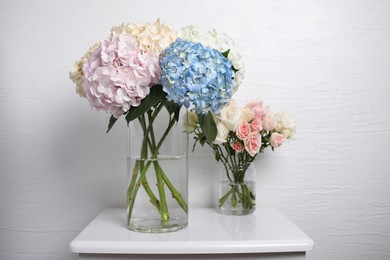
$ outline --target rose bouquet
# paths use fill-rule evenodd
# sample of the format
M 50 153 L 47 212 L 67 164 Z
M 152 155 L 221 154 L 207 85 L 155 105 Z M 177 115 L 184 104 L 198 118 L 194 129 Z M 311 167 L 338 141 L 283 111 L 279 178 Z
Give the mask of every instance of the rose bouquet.
M 215 140 L 211 142 L 206 138 L 206 134 L 199 124 L 200 120 L 196 113 L 189 113 L 187 122 L 185 123 L 184 128 L 187 132 L 194 134 L 194 149 L 197 143 L 202 145 L 206 144 L 213 149 L 216 161 L 223 164 L 224 171 L 228 181 L 224 183 L 229 187 L 220 195 L 218 202 L 218 207 L 221 213 L 225 211 L 234 214 L 246 214 L 252 212 L 255 208 L 255 194 L 254 189 L 246 179 L 247 172 L 252 163 L 258 155 L 270 146 L 272 150 L 281 146 L 287 139 L 291 138 L 295 131 L 295 123 L 287 112 L 270 113 L 269 108 L 263 106 L 262 100 L 252 100 L 243 107 L 238 106 L 234 100 L 231 100 L 229 104 L 222 109 L 220 115 L 214 115 L 217 127 L 217 136 Z
M 199 126 L 208 142 L 212 143 L 217 135 L 217 126 L 213 114 L 219 114 L 222 108 L 228 103 L 243 78 L 243 67 L 231 39 L 225 35 L 219 35 L 214 31 L 204 33 L 192 26 L 185 27 L 177 32 L 167 25 L 158 21 L 143 25 L 136 23 L 128 23 L 113 27 L 108 38 L 92 46 L 86 54 L 75 64 L 70 73 L 70 77 L 76 85 L 76 92 L 82 97 L 86 98 L 93 108 L 111 113 L 107 132 L 112 128 L 119 117 L 124 116 L 128 124 L 138 122 L 139 136 L 130 141 L 130 147 L 135 145 L 137 139 L 141 140 L 137 158 L 131 162 L 131 175 L 127 192 L 128 214 L 128 227 L 134 230 L 152 232 L 170 231 L 186 226 L 186 220 L 178 226 L 177 221 L 172 225 L 169 220 L 177 218 L 170 213 L 168 200 L 174 200 L 186 216 L 188 211 L 186 197 L 181 194 L 170 179 L 160 160 L 162 146 L 179 119 L 180 111 L 183 106 L 191 111 L 198 114 Z M 142 188 L 159 216 L 159 225 L 149 228 L 144 226 L 149 222 L 141 220 L 134 224 L 134 207 L 137 195 Z M 156 123 L 164 110 L 169 115 L 165 126 Z M 156 182 L 156 186 L 148 184 L 151 179 Z M 167 191 L 171 193 L 171 197 L 166 196 Z

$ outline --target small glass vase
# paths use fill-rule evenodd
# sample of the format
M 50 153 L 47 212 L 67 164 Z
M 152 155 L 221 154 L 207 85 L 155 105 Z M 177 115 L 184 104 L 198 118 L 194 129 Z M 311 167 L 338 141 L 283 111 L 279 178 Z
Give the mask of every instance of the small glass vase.
M 127 225 L 128 229 L 139 232 L 153 233 L 170 232 L 179 230 L 185 227 L 188 223 L 188 134 L 182 130 L 182 120 L 187 119 L 182 115 L 188 111 L 182 107 L 180 112 L 179 121 L 176 123 L 177 116 L 169 113 L 163 108 L 156 113 L 154 108 L 129 124 L 128 147 L 129 152 L 127 165 L 128 171 L 127 210 Z M 154 113 L 158 116 L 153 117 Z
M 220 214 L 227 215 L 246 215 L 251 213 L 255 211 L 256 207 L 256 201 L 255 197 L 256 193 L 256 168 L 251 164 L 245 169 L 240 167 L 234 171 L 229 165 L 226 165 L 221 172 L 221 179 L 218 184 L 218 200 L 217 209 Z

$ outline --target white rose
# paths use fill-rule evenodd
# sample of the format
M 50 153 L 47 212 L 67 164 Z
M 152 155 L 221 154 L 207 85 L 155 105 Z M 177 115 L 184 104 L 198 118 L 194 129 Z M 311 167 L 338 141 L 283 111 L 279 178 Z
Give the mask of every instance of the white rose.
M 213 143 L 216 144 L 221 144 L 226 142 L 229 133 L 229 129 L 225 126 L 225 124 L 220 121 L 218 121 L 217 124 L 217 134 L 216 138 Z
M 227 129 L 233 132 L 235 131 L 237 126 L 240 121 L 242 113 L 242 108 L 238 106 L 234 100 L 231 100 L 228 105 L 227 105 L 221 110 L 221 114 L 216 118 L 219 120 L 224 124 Z
M 267 114 L 264 118 L 262 122 L 263 129 L 267 131 L 269 131 L 273 130 L 276 126 L 276 124 L 274 120 L 271 115 Z
M 194 132 L 197 126 L 198 118 L 197 114 L 194 112 L 187 112 L 189 113 L 185 113 L 183 117 L 183 122 L 182 126 L 184 130 L 185 131 L 189 133 L 190 133 Z
M 272 117 L 275 123 L 275 129 L 278 133 L 282 134 L 287 138 L 291 138 L 295 132 L 296 130 L 296 124 L 288 112 L 279 112 L 275 113 Z
M 243 120 L 249 123 L 252 121 L 253 121 L 254 117 L 255 117 L 255 113 L 248 107 L 244 107 L 242 110 L 242 117 L 241 115 L 242 120 Z

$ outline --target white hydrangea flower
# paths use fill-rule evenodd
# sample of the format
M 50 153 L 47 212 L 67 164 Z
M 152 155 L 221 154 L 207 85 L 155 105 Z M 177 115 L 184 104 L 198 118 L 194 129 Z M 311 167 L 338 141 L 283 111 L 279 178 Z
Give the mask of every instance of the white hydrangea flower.
M 233 39 L 225 34 L 217 34 L 216 30 L 212 30 L 206 33 L 202 32 L 196 27 L 189 25 L 179 30 L 176 34 L 177 37 L 186 40 L 200 43 L 206 46 L 217 50 L 222 53 L 223 53 L 229 50 L 228 58 L 232 63 L 234 67 L 237 71 L 235 72 L 234 81 L 233 91 L 236 92 L 239 86 L 244 78 L 245 69 L 243 64 L 241 61 L 241 56 L 237 50 Z
M 122 34 L 129 34 L 135 38 L 137 44 L 141 50 L 146 51 L 150 51 L 155 52 L 157 56 L 175 40 L 175 34 L 171 26 L 169 26 L 161 22 L 159 18 L 155 22 L 142 25 L 134 22 L 128 23 L 124 23 L 111 29 L 111 33 L 110 37 L 111 39 L 115 36 Z
M 101 46 L 100 42 L 97 42 L 85 53 L 83 57 L 80 58 L 80 60 L 76 61 L 69 74 L 69 78 L 76 84 L 75 90 L 76 88 L 76 93 L 81 97 L 86 97 L 82 84 L 82 78 L 84 74 L 83 73 L 82 69 L 84 65 L 95 51 Z
M 115 38 L 113 37 L 118 36 L 121 34 L 129 34 L 134 36 L 135 37 L 136 36 L 145 30 L 145 26 L 143 25 L 141 25 L 135 22 L 130 22 L 132 23 L 122 23 L 121 25 L 112 27 L 110 37 L 110 39 Z

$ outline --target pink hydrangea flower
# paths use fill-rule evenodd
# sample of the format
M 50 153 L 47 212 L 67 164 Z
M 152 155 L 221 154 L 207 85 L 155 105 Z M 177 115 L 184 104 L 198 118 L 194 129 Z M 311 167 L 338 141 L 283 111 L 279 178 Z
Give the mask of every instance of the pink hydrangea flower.
M 134 44 L 134 38 L 127 34 L 122 34 L 111 39 L 103 41 L 100 48 L 95 51 L 83 68 L 84 77 L 82 81 L 86 97 L 94 108 L 111 113 L 116 119 L 129 110 L 131 106 L 138 106 L 143 98 L 144 98 L 150 93 L 150 87 L 158 83 L 161 74 L 161 70 L 159 64 L 159 60 L 155 53 L 141 51 L 138 46 Z
M 286 138 L 284 135 L 274 132 L 273 134 L 272 132 L 270 139 L 270 143 L 272 147 L 277 148 L 279 147 L 285 142 Z
M 236 141 L 231 143 L 231 147 L 237 152 L 243 152 L 245 148 L 242 142 L 240 141 Z
M 244 141 L 245 149 L 253 158 L 257 153 L 259 153 L 261 146 L 261 136 L 259 132 L 251 132 L 246 138 Z

